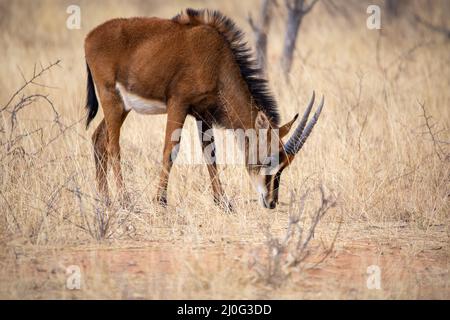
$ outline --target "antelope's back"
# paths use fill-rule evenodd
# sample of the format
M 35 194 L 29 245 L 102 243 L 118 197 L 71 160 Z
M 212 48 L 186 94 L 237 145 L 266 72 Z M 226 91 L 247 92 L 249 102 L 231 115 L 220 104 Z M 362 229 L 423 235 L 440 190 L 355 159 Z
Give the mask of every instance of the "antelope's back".
M 97 27 L 88 34 L 85 41 L 85 47 L 86 59 L 94 74 L 94 78 L 102 77 L 108 81 L 114 82 L 118 81 L 131 87 L 137 91 L 144 91 L 152 87 L 152 96 L 161 99 L 172 83 L 184 82 L 183 91 L 187 92 L 196 88 L 195 92 L 206 92 L 214 89 L 218 74 L 218 67 L 223 60 L 223 52 L 227 51 L 226 43 L 221 35 L 212 27 L 205 25 L 185 25 L 172 20 L 153 18 L 129 18 L 127 19 L 115 19 L 108 21 Z
M 180 35 L 181 27 L 169 20 L 154 18 L 118 18 L 106 22 L 93 29 L 87 36 L 85 40 L 85 51 L 87 60 L 104 59 L 124 59 L 129 60 L 131 54 L 141 46 L 152 46 L 156 49 L 162 49 L 167 48 L 168 40 L 172 38 L 172 40 L 180 40 L 181 34 Z

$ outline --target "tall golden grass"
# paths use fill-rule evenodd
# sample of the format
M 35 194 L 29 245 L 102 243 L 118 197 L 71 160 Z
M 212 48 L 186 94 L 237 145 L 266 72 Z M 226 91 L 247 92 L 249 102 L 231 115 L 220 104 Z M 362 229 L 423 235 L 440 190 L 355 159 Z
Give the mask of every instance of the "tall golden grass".
M 337 198 L 336 206 L 330 209 L 315 235 L 326 244 L 331 244 L 339 224 L 341 229 L 336 242 L 337 249 L 346 243 L 369 238 L 378 243 L 399 243 L 408 258 L 441 244 L 439 259 L 448 265 L 449 250 L 450 172 L 450 41 L 440 34 L 409 20 L 410 11 L 422 13 L 429 21 L 438 24 L 448 22 L 448 1 L 436 1 L 428 8 L 428 2 L 412 1 L 399 18 L 389 18 L 382 13 L 382 31 L 367 29 L 366 24 L 368 2 L 335 2 L 350 11 L 351 21 L 338 12 L 331 12 L 320 2 L 302 23 L 293 68 L 287 83 L 278 65 L 283 38 L 285 13 L 280 2 L 275 12 L 269 38 L 268 64 L 271 87 L 278 100 L 284 121 L 303 110 L 313 90 L 326 96 L 326 104 L 320 120 L 295 163 L 283 175 L 280 196 L 281 205 L 273 212 L 260 209 L 243 167 L 221 167 L 222 182 L 236 209 L 233 214 L 225 214 L 213 203 L 205 166 L 176 165 L 171 174 L 169 189 L 169 207 L 164 210 L 153 202 L 161 157 L 165 116 L 146 116 L 130 114 L 122 130 L 122 160 L 126 183 L 132 194 L 133 208 L 106 207 L 98 200 L 90 136 L 102 117 L 101 111 L 87 132 L 84 127 L 84 106 L 86 79 L 83 46 L 84 37 L 93 27 L 110 18 L 143 15 L 169 18 L 187 7 L 220 9 L 246 31 L 249 42 L 253 43 L 246 18 L 249 12 L 256 12 L 259 1 L 79 1 L 82 17 L 80 30 L 66 29 L 67 7 L 72 1 L 0 1 L 2 54 L 0 108 L 4 106 L 28 78 L 53 62 L 60 61 L 17 95 L 8 109 L 2 111 L 0 191 L 2 262 L 0 297 L 32 297 L 26 292 L 28 271 L 15 267 L 10 254 L 21 248 L 69 248 L 96 245 L 119 247 L 129 244 L 183 248 L 188 252 L 204 247 L 227 253 L 230 249 L 248 252 L 262 244 L 265 238 L 262 226 L 268 226 L 274 235 L 283 235 L 288 222 L 288 204 L 292 193 L 298 196 L 308 189 L 321 185 Z M 223 260 L 221 270 L 213 275 L 202 262 L 194 259 L 200 266 L 188 268 L 209 285 L 189 284 L 190 291 L 175 289 L 172 294 L 157 293 L 145 297 L 276 297 L 283 296 L 293 298 L 302 296 L 294 285 L 260 296 L 237 282 L 227 286 L 234 269 L 234 261 Z M 422 297 L 408 279 L 399 278 L 395 293 L 386 291 L 375 297 Z M 42 94 L 17 113 L 14 131 L 11 136 L 11 107 L 17 105 L 23 96 Z M 346 292 L 329 292 L 306 297 L 347 297 Z M 190 272 L 180 274 L 176 281 L 194 281 Z M 426 296 L 449 297 L 449 291 L 432 291 Z M 92 289 L 84 297 L 109 296 Z M 316 205 L 317 198 L 313 197 L 305 205 L 310 208 Z M 190 118 L 186 129 L 194 131 L 194 121 Z M 11 279 L 11 274 L 25 275 L 23 279 Z M 117 291 L 109 297 L 123 297 Z M 356 297 L 366 297 L 370 293 L 362 293 Z

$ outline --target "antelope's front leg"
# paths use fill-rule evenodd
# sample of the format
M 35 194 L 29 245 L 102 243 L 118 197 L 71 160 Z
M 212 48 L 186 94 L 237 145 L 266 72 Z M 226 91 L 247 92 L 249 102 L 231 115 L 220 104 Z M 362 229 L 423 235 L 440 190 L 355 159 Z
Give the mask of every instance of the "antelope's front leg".
M 163 154 L 163 167 L 161 171 L 159 185 L 156 199 L 163 207 L 167 206 L 167 190 L 170 171 L 178 153 L 181 141 L 181 133 L 187 114 L 187 110 L 185 106 L 178 102 L 169 101 L 167 108 L 167 117 L 166 130 Z
M 214 197 L 214 201 L 217 205 L 221 206 L 226 210 L 233 211 L 232 205 L 228 200 L 225 194 L 220 181 L 216 161 L 216 151 L 214 133 L 212 127 L 213 126 L 200 118 L 197 118 L 197 124 L 200 141 L 202 148 L 203 155 L 206 163 L 210 178 Z

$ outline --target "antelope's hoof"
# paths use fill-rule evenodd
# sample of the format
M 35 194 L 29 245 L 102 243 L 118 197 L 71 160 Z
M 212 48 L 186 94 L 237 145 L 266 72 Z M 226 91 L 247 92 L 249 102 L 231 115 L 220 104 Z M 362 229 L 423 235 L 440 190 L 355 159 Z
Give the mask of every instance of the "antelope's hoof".
M 215 196 L 214 200 L 215 204 L 222 208 L 225 212 L 230 213 L 234 212 L 234 210 L 233 206 L 229 200 L 225 198 L 216 198 Z
M 165 208 L 167 207 L 167 197 L 158 195 L 155 197 L 155 201 L 161 206 Z

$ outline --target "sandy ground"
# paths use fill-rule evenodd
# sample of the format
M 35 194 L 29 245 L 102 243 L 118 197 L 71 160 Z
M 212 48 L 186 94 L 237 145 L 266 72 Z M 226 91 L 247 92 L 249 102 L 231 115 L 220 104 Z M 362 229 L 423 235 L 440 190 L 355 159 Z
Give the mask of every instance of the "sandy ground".
M 319 254 L 321 245 L 318 239 L 311 243 L 311 254 L 299 268 L 292 271 L 291 275 L 282 286 L 275 288 L 256 281 L 253 260 L 266 255 L 264 244 L 249 250 L 250 243 L 223 241 L 216 243 L 212 241 L 188 248 L 178 241 L 138 243 L 134 242 L 63 248 L 41 248 L 14 241 L 2 250 L 2 265 L 0 298 L 53 299 L 107 298 L 118 299 L 156 299 L 179 298 L 183 299 L 204 298 L 208 299 L 239 298 L 275 299 L 279 298 L 296 299 L 387 299 L 409 298 L 426 299 L 450 299 L 449 259 L 447 244 L 434 238 L 421 236 L 421 245 L 409 246 L 413 239 L 406 228 L 404 238 L 394 240 L 371 236 L 354 241 L 342 238 L 336 241 L 334 250 L 322 262 Z M 80 288 L 70 289 L 71 266 L 80 267 Z M 380 267 L 380 289 L 370 285 L 370 266 Z M 445 228 L 436 226 L 433 234 L 445 233 Z

